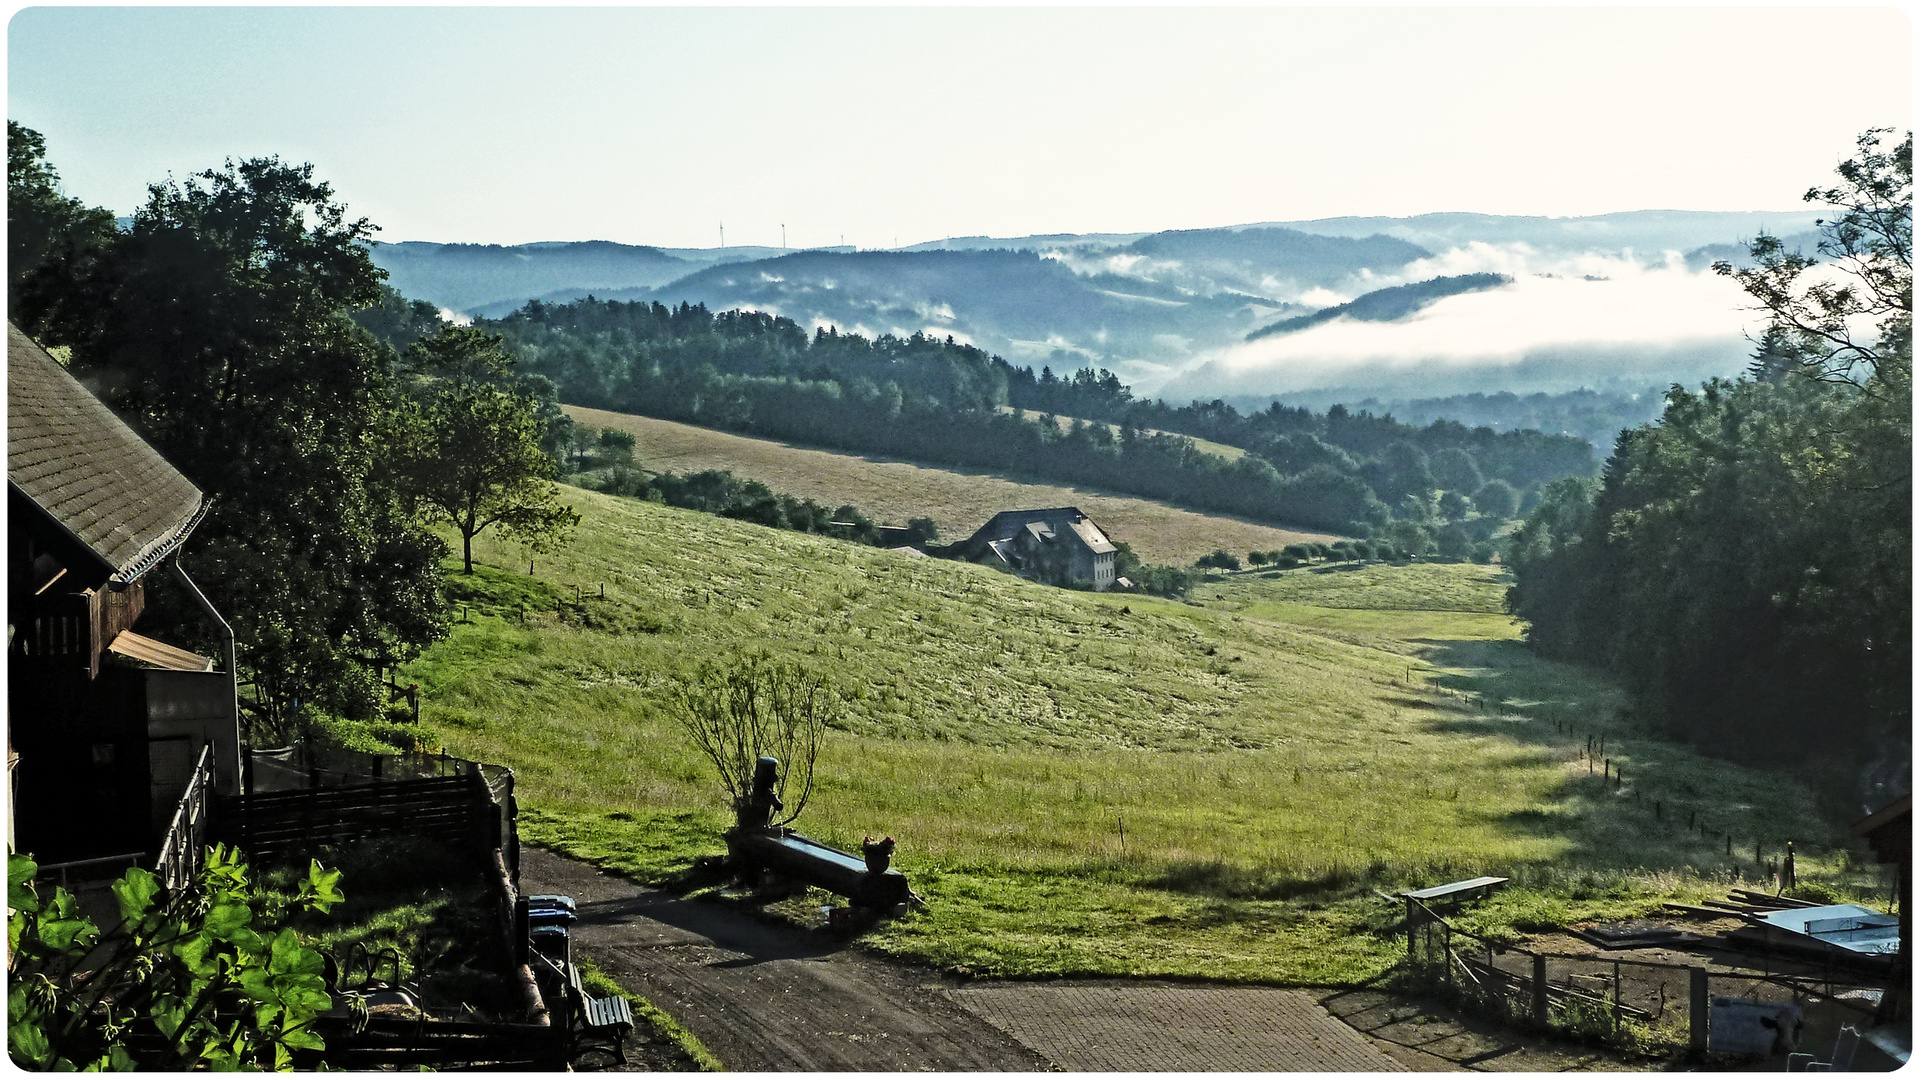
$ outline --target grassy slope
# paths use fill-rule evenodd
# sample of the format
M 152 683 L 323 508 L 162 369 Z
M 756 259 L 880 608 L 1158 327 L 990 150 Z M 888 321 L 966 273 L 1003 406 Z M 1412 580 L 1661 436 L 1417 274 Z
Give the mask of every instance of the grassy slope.
M 1777 821 L 1813 819 L 1805 798 L 1777 779 L 1709 761 L 1620 729 L 1608 685 L 1520 650 L 1513 621 L 1498 613 L 1498 572 L 1475 566 L 1368 567 L 1236 575 L 1202 587 L 1200 605 L 1051 589 L 971 566 L 924 559 L 572 490 L 584 520 L 578 540 L 528 578 L 517 550 L 482 542 L 477 577 L 460 581 L 472 618 L 413 668 L 428 693 L 423 716 L 458 754 L 513 764 L 520 778 L 525 835 L 646 879 L 661 880 L 722 845 L 719 786 L 662 705 L 669 680 L 702 662 L 761 648 L 816 664 L 863 696 L 824 752 L 805 830 L 841 847 L 886 831 L 902 841 L 897 861 L 931 907 L 870 934 L 873 945 L 940 965 L 1014 975 L 1104 972 L 1329 984 L 1370 977 L 1394 961 L 1393 910 L 1369 889 L 1493 871 L 1526 883 L 1484 911 L 1483 926 L 1544 927 L 1571 916 L 1641 912 L 1660 896 L 1696 893 L 1746 865 L 1673 823 L 1691 807 L 1740 837 L 1775 837 Z M 1618 792 L 1588 777 L 1578 751 L 1586 731 L 1605 732 L 1631 783 Z M 1819 870 L 1826 836 L 1800 835 L 1803 877 Z M 609 600 L 573 603 L 573 586 L 605 583 Z M 1635 795 L 1666 802 L 1663 826 Z
M 992 515 L 1006 509 L 1077 505 L 1117 539 L 1127 541 L 1145 561 L 1186 565 L 1221 546 L 1241 556 L 1252 550 L 1275 550 L 1300 541 L 1332 541 L 1330 534 L 1286 529 L 1230 517 L 1203 514 L 1136 497 L 1103 493 L 1082 487 L 1010 480 L 996 475 L 809 448 L 649 418 L 569 406 L 566 412 L 580 423 L 632 432 L 636 437 L 636 460 L 645 468 L 683 473 L 725 468 L 779 491 L 832 507 L 851 503 L 878 522 L 899 525 L 916 516 L 933 518 L 947 541 L 969 536 Z

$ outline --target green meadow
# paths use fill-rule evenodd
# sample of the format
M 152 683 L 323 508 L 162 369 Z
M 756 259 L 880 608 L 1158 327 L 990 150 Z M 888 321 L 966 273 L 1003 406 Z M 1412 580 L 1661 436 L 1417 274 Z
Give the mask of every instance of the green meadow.
M 869 946 L 950 969 L 1000 975 L 1123 974 L 1329 985 L 1370 979 L 1393 965 L 1398 907 L 1378 894 L 1485 872 L 1513 877 L 1515 885 L 1471 916 L 1469 926 L 1507 936 L 1651 910 L 1663 899 L 1715 895 L 1740 875 L 1755 876 L 1754 840 L 1777 852 L 1792 821 L 1803 875 L 1853 881 L 1840 829 L 1818 823 L 1812 798 L 1794 783 L 1638 735 L 1613 687 L 1594 674 L 1533 658 L 1502 609 L 1500 568 L 1441 564 L 1314 566 L 1213 578 L 1185 602 L 1047 588 L 975 566 L 931 560 L 568 488 L 584 520 L 571 545 L 533 561 L 517 547 L 482 539 L 475 575 L 449 574 L 461 622 L 409 672 L 424 689 L 423 720 L 453 754 L 510 764 L 519 776 L 523 837 L 649 882 L 671 882 L 700 856 L 720 852 L 727 819 L 717 778 L 676 724 L 666 693 L 678 676 L 758 650 L 816 666 L 849 694 L 849 710 L 822 750 L 813 798 L 795 827 L 844 848 L 883 832 L 899 839 L 896 861 L 927 904 L 864 935 Z M 1604 784 L 1582 753 L 1589 736 L 1604 737 L 1627 782 Z

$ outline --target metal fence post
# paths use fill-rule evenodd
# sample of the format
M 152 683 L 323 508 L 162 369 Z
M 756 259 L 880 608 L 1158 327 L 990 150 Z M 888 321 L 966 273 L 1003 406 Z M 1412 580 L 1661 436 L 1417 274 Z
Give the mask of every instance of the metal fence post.
M 1692 967 L 1690 971 L 1690 1049 L 1696 1052 L 1705 1052 L 1708 1042 L 1709 1010 L 1708 973 L 1705 967 Z

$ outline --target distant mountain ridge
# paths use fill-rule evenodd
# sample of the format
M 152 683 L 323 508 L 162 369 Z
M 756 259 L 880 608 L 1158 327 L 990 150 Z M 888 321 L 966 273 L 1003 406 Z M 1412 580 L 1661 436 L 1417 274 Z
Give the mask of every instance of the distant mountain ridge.
M 533 299 L 562 303 L 583 297 L 703 304 L 716 311 L 743 306 L 791 317 L 804 326 L 829 325 L 870 334 L 953 336 L 1023 364 L 1068 370 L 1104 366 L 1147 391 L 1190 384 L 1184 376 L 1261 328 L 1351 304 L 1341 315 L 1390 308 L 1414 294 L 1393 292 L 1425 281 L 1526 267 L 1533 276 L 1543 260 L 1599 256 L 1661 266 L 1676 251 L 1684 268 L 1701 272 L 1714 258 L 1740 257 L 1741 242 L 1763 229 L 1800 241 L 1815 218 L 1811 211 L 1757 212 L 1637 211 L 1577 218 L 1448 213 L 1403 217 L 1342 217 L 1155 232 L 950 237 L 893 250 L 730 248 L 688 249 L 589 241 L 501 246 L 413 242 L 377 245 L 372 255 L 401 293 L 456 311 L 499 318 Z M 1562 378 L 1514 368 L 1515 390 L 1561 388 Z M 1507 388 L 1476 383 L 1448 391 Z M 1635 380 L 1666 377 L 1649 370 Z

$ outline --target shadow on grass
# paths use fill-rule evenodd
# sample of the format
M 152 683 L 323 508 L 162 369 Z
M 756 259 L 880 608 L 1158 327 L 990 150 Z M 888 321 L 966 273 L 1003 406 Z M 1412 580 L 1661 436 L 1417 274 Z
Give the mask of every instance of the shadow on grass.
M 1444 671 L 1429 678 L 1438 695 L 1424 700 L 1406 694 L 1383 697 L 1389 704 L 1423 711 L 1425 730 L 1446 734 L 1497 738 L 1568 764 L 1569 773 L 1546 794 L 1546 803 L 1492 818 L 1490 823 L 1516 835 L 1561 840 L 1569 845 L 1555 866 L 1540 870 L 1621 868 L 1762 874 L 1752 855 L 1756 844 L 1777 857 L 1788 838 L 1798 839 L 1804 848 L 1844 845 L 1843 822 L 1820 820 L 1807 787 L 1787 772 L 1767 771 L 1715 758 L 1636 724 L 1602 674 L 1539 658 L 1515 641 L 1427 641 L 1425 659 Z

